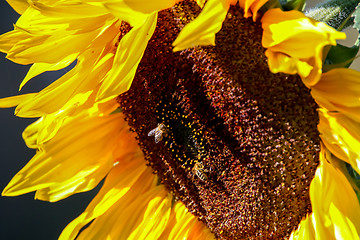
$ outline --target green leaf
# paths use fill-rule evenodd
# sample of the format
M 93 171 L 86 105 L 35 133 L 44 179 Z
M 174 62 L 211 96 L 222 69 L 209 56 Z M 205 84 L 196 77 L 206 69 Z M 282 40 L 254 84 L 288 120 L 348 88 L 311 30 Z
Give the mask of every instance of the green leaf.
M 354 23 L 353 28 L 358 29 L 356 30 L 360 31 L 360 9 L 359 4 L 358 6 L 352 15 L 354 18 Z
M 327 23 L 330 26 L 340 31 L 344 29 L 353 25 L 353 14 L 356 8 L 359 4 L 359 0 L 328 0 L 321 3 L 311 9 L 307 10 L 306 15 L 307 16 L 319 21 Z
M 326 57 L 324 66 L 323 67 L 323 71 L 326 72 L 332 69 L 337 68 L 348 68 L 351 64 L 355 58 L 359 50 L 359 46 L 357 46 L 347 47 L 340 44 L 335 45 L 337 46 L 332 46 Z
M 359 33 L 360 33 L 360 8 L 360 4 L 359 4 L 356 9 L 352 15 L 353 19 L 353 28 L 357 29 L 358 33 Z M 358 34 L 358 39 L 356 43 L 354 44 L 357 46 L 359 46 L 360 44 L 360 35 Z

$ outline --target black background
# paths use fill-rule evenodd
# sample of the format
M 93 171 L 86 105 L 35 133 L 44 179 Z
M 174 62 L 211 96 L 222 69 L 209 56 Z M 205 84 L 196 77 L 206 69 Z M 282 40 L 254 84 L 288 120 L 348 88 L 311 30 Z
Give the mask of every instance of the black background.
M 63 229 L 70 221 L 78 216 L 86 207 L 96 192 L 93 191 L 88 193 L 76 194 L 64 200 L 54 203 L 50 203 L 37 200 L 34 200 L 34 193 L 13 197 L 0 197 L 0 239 L 5 240 L 31 239 L 44 240 L 48 240 L 57 239 Z M 27 148 L 22 139 L 21 135 L 26 126 L 35 120 L 19 118 L 14 116 L 14 108 L 10 109 L 0 109 L 0 191 L 2 191 L 11 179 L 31 158 L 35 153 L 35 151 Z M 5 58 L 5 54 L 0 53 L 0 98 L 19 94 L 18 89 L 19 85 L 26 74 L 29 66 L 24 66 L 13 63 Z M 0 34 L 4 33 L 13 29 L 13 25 L 19 16 L 4 0 L 0 0 Z M 50 83 L 48 79 L 53 79 L 66 71 L 62 70 L 57 73 L 48 74 L 44 74 L 30 81 L 20 93 L 24 93 L 38 91 Z

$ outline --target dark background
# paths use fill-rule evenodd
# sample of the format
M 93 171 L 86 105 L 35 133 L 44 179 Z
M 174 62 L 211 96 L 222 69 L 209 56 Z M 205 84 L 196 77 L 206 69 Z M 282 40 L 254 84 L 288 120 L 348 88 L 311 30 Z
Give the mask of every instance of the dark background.
M 80 215 L 95 194 L 93 190 L 92 192 L 74 195 L 64 200 L 54 203 L 50 203 L 37 200 L 34 200 L 34 193 L 13 197 L 0 197 L 0 240 L 34 239 L 41 240 L 48 240 L 57 239 L 64 227 L 73 219 Z M 27 148 L 21 136 L 22 132 L 28 124 L 35 120 L 19 118 L 14 116 L 14 108 L 10 109 L 0 109 L 0 193 L 11 179 L 31 158 L 35 153 L 35 151 Z M 0 53 L 0 98 L 19 94 L 18 89 L 19 85 L 26 74 L 29 66 L 24 66 L 13 63 L 5 58 L 5 54 Z M 7 3 L 5 0 L 0 0 L 0 34 L 4 33 L 13 29 L 13 25 L 19 16 Z M 54 79 L 67 71 L 63 70 L 56 73 L 42 75 L 30 81 L 20 93 L 24 93 L 38 91 L 50 83 L 50 79 Z

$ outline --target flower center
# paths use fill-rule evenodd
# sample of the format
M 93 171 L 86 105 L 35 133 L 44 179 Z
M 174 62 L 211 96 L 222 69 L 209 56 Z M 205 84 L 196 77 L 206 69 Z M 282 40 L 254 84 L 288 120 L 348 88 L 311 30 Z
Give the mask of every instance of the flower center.
M 318 164 L 319 142 L 317 107 L 308 90 L 297 76 L 270 73 L 261 43 L 262 30 L 260 24 L 244 18 L 242 10 L 238 7 L 231 7 L 221 30 L 216 37 L 216 46 L 196 48 L 174 53 L 171 44 L 183 26 L 200 12 L 200 8 L 189 2 L 178 5 L 172 9 L 160 12 L 157 29 L 149 43 L 130 90 L 117 98 L 132 129 L 138 134 L 139 143 L 149 164 L 165 186 L 194 214 L 209 227 L 219 239 L 277 239 L 289 236 L 305 215 L 311 211 L 309 195 L 309 186 Z

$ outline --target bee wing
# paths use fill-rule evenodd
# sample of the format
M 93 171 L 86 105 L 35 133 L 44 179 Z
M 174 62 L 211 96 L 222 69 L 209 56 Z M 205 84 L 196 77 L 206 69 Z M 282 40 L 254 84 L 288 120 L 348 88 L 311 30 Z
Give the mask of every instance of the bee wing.
M 155 131 L 155 143 L 159 143 L 162 139 L 163 138 L 162 133 L 161 131 L 157 131 L 156 133 Z
M 148 136 L 152 136 L 156 134 L 157 128 L 152 129 L 150 132 L 149 130 Z

